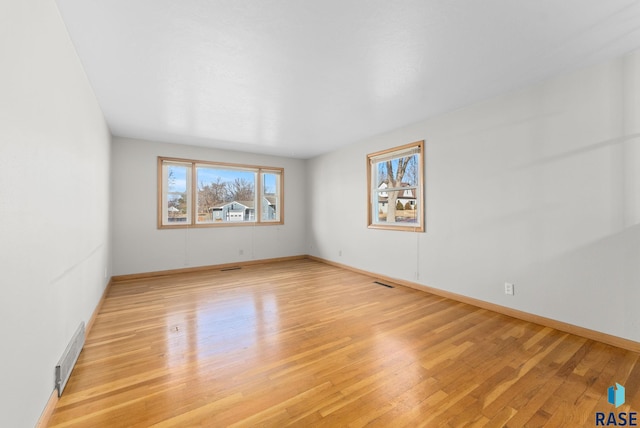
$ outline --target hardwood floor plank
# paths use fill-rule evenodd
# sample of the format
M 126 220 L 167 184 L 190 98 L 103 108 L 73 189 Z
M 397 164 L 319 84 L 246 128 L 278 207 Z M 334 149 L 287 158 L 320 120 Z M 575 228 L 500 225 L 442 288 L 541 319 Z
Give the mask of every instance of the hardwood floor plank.
M 610 411 L 606 389 L 617 382 L 627 387 L 627 401 L 618 411 L 640 411 L 640 354 L 615 347 L 402 286 L 387 288 L 373 283 L 373 277 L 302 258 L 228 271 L 207 270 L 112 282 L 70 380 L 49 421 L 50 427 L 320 426 L 381 427 L 452 426 L 593 426 L 595 411 Z

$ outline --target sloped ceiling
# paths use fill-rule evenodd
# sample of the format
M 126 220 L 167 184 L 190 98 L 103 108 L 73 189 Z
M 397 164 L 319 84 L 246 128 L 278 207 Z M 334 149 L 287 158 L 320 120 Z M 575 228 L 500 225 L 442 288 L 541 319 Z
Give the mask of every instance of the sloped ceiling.
M 640 47 L 640 1 L 620 0 L 313 0 L 56 0 L 113 135 L 303 158 L 309 158 L 352 142 L 455 109 L 554 75 L 627 53 Z

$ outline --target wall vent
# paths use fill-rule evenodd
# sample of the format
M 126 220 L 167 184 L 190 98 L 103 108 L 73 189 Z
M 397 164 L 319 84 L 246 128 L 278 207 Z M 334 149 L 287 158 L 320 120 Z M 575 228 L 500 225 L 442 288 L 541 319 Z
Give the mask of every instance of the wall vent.
M 220 269 L 220 271 L 227 271 L 236 270 L 240 270 L 241 268 L 240 266 L 236 266 L 234 267 L 229 267 Z
M 388 288 L 394 288 L 393 286 L 379 281 L 374 281 L 374 283 Z
M 55 381 L 58 392 L 59 398 L 69 378 L 77 360 L 84 345 L 85 339 L 85 325 L 82 321 L 72 338 L 55 368 Z

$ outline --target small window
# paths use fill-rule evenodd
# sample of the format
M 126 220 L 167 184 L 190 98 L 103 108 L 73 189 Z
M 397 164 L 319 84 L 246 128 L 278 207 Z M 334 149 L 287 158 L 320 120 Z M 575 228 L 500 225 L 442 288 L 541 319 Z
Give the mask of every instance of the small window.
M 162 225 L 187 225 L 191 224 L 191 194 L 190 190 L 191 184 L 191 164 L 182 162 L 172 162 L 168 161 L 162 164 L 162 182 L 166 184 L 162 188 L 162 205 L 164 208 L 162 211 Z
M 368 227 L 372 228 L 424 232 L 423 172 L 423 163 L 424 141 L 415 143 L 367 155 L 368 187 Z
M 262 185 L 261 189 L 260 200 L 262 205 L 261 218 L 262 222 L 280 222 L 281 214 L 282 210 L 277 208 L 281 205 L 281 178 L 282 174 L 278 171 L 262 171 L 261 180 Z
M 245 224 L 283 224 L 282 182 L 284 172 L 282 168 L 259 167 L 243 165 L 225 164 L 203 161 L 164 158 L 158 157 L 159 189 L 158 228 L 169 228 L 193 226 L 200 227 L 240 225 Z

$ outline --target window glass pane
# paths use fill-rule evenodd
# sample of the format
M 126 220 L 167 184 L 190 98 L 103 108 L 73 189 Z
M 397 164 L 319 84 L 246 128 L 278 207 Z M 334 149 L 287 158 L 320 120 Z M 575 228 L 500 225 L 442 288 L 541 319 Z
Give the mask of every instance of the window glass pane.
M 375 223 L 417 223 L 416 201 L 419 170 L 418 166 L 419 154 L 411 154 L 407 156 L 393 158 L 375 163 L 373 171 L 375 175 L 377 202 L 373 207 L 373 217 Z M 386 189 L 401 189 L 387 191 Z
M 168 163 L 165 170 L 166 190 L 164 197 L 165 203 L 164 205 L 165 211 L 163 216 L 165 224 L 186 224 L 190 223 L 189 212 L 189 196 L 188 191 L 189 185 L 189 181 L 191 167 L 179 164 L 172 164 Z
M 418 223 L 418 213 L 415 195 L 416 188 L 408 188 L 406 189 L 397 191 L 377 192 L 375 194 L 374 214 L 373 218 L 375 223 L 399 223 L 409 225 Z
M 375 163 L 376 182 L 380 185 L 385 184 L 385 187 L 400 187 L 400 185 L 409 186 L 418 186 L 419 172 L 419 154 L 412 155 Z
M 262 221 L 280 221 L 280 208 L 279 210 L 280 202 L 280 174 L 276 173 L 262 173 L 262 192 L 261 197 Z
M 245 222 L 252 222 L 256 221 L 255 190 L 256 172 L 237 169 L 226 169 L 208 166 L 197 166 L 196 171 L 196 189 L 197 223 Z

